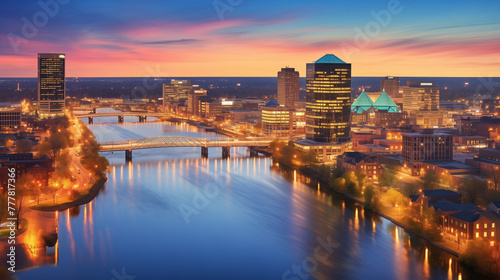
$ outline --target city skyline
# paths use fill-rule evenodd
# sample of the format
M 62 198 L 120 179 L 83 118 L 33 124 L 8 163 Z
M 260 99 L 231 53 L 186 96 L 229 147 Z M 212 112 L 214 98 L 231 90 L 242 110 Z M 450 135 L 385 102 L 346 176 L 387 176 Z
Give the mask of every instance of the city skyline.
M 497 49 L 499 42 L 497 31 L 500 24 L 494 12 L 500 4 L 494 2 L 469 4 L 464 1 L 455 2 L 453 7 L 446 3 L 433 3 L 429 10 L 429 1 L 390 1 L 379 4 L 361 0 L 354 3 L 331 3 L 324 1 L 309 2 L 306 6 L 297 1 L 288 1 L 286 7 L 277 3 L 233 1 L 231 6 L 224 1 L 188 1 L 181 4 L 150 1 L 143 3 L 119 2 L 120 13 L 112 13 L 119 3 L 57 1 L 47 6 L 22 1 L 5 7 L 0 29 L 5 39 L 0 42 L 0 77 L 36 77 L 36 53 L 47 52 L 66 53 L 68 61 L 67 77 L 122 77 L 165 76 L 179 77 L 224 76 L 274 76 L 277 70 L 287 65 L 305 74 L 305 65 L 325 53 L 334 53 L 349 63 L 358 65 L 353 71 L 353 76 L 469 76 L 500 76 L 497 65 L 500 58 Z

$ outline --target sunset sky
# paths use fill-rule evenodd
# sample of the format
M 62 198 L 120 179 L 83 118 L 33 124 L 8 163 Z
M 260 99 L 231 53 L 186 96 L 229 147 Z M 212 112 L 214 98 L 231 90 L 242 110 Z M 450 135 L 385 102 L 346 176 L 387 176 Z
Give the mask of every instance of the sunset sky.
M 305 65 L 330 52 L 352 64 L 353 76 L 465 76 L 500 77 L 500 1 L 429 1 L 425 0 L 377 1 L 370 0 L 360 1 L 315 1 L 291 0 L 283 1 L 239 0 L 167 1 L 163 0 L 121 1 L 85 0 L 41 0 L 57 4 L 59 8 L 48 16 L 37 0 L 25 1 L 8 1 L 0 10 L 0 77 L 36 77 L 36 54 L 40 52 L 61 52 L 66 54 L 67 77 L 122 77 L 229 76 L 275 76 L 281 67 L 290 66 L 299 70 L 301 76 L 305 76 Z M 217 12 L 214 2 L 223 10 L 225 4 L 232 9 Z M 377 14 L 383 15 L 377 23 Z

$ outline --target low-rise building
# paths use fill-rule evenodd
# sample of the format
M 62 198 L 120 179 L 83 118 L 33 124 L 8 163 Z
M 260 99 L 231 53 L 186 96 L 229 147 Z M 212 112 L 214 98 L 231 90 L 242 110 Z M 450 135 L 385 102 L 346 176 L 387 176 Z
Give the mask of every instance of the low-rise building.
M 346 152 L 340 156 L 337 161 L 338 168 L 343 171 L 359 171 L 365 173 L 367 181 L 373 183 L 378 181 L 383 170 L 382 165 L 372 156 L 367 155 L 359 152 Z
M 8 168 L 15 168 L 17 179 L 26 174 L 31 175 L 34 181 L 33 184 L 39 187 L 44 187 L 48 185 L 48 181 L 50 174 L 53 170 L 52 164 L 52 160 L 45 156 L 43 158 L 35 159 L 32 153 L 22 153 L 18 154 L 4 154 L 0 155 L 0 179 L 1 187 L 0 194 L 6 191 L 8 184 L 9 175 Z
M 497 213 L 466 210 L 452 214 L 444 220 L 445 232 L 449 238 L 459 243 L 463 243 L 467 244 L 467 241 L 481 238 L 489 241 L 491 246 L 495 246 L 497 243 L 497 229 L 500 222 L 500 217 Z

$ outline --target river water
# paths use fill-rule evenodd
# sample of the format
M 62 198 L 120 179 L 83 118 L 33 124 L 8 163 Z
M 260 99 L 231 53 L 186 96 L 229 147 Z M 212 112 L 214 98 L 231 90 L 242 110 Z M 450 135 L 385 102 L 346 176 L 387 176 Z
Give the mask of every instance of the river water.
M 430 246 L 417 237 L 412 237 L 386 219 L 364 211 L 360 205 L 328 193 L 315 182 L 298 173 L 273 166 L 270 158 L 249 158 L 246 148 L 232 148 L 230 160 L 221 160 L 221 149 L 209 148 L 209 159 L 200 159 L 200 148 L 162 148 L 133 151 L 133 162 L 126 164 L 124 152 L 104 153 L 111 163 L 111 168 L 105 188 L 90 204 L 59 214 L 59 237 L 55 263 L 27 270 L 16 274 L 19 279 L 133 279 L 138 280 L 161 279 L 421 279 L 479 279 L 463 269 L 452 256 Z M 197 137 L 216 137 L 186 124 L 159 122 L 138 123 L 135 117 L 126 117 L 126 124 L 120 124 L 113 118 L 94 118 L 94 124 L 89 126 L 99 141 L 116 141 L 162 135 L 177 135 Z

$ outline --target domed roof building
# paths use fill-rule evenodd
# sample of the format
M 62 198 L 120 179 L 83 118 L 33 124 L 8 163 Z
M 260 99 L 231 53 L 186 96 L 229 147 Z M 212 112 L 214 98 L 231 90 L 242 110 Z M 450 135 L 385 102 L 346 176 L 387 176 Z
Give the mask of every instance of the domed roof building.
M 264 105 L 267 107 L 280 106 L 280 105 L 276 100 L 272 100 L 268 102 Z

